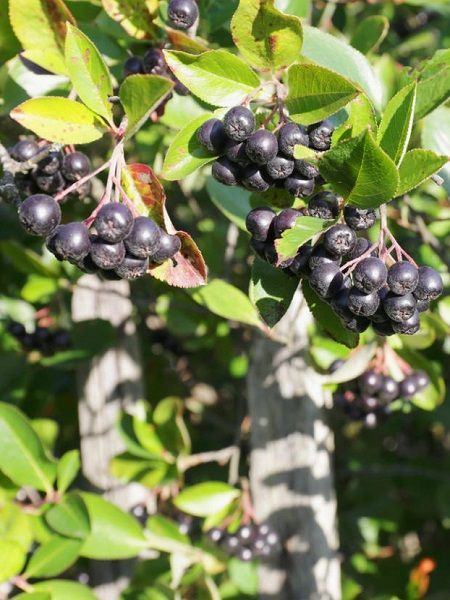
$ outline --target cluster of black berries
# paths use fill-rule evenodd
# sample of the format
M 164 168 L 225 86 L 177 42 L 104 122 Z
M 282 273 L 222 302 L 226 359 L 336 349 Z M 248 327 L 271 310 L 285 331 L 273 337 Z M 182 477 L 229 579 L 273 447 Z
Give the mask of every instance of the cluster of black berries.
M 198 140 L 208 151 L 221 156 L 212 164 L 212 176 L 223 184 L 230 186 L 240 185 L 253 192 L 264 192 L 273 187 L 285 189 L 294 196 L 300 198 L 308 197 L 313 193 L 316 181 L 322 181 L 318 169 L 307 161 L 294 158 L 295 145 L 307 146 L 319 151 L 329 150 L 333 128 L 327 120 L 307 128 L 292 122 L 285 123 L 276 134 L 264 128 L 256 129 L 256 118 L 249 108 L 239 105 L 227 111 L 222 121 L 214 118 L 207 121 L 198 129 Z
M 71 346 L 71 339 L 68 331 L 60 328 L 52 330 L 46 327 L 37 326 L 32 333 L 28 333 L 22 323 L 13 321 L 8 324 L 7 329 L 10 334 L 19 342 L 24 352 L 38 351 L 45 356 L 51 356 L 56 353 L 68 350 Z
M 124 65 L 124 77 L 131 75 L 138 74 L 157 75 L 166 77 L 173 80 L 175 84 L 174 92 L 180 95 L 185 96 L 190 94 L 188 88 L 181 83 L 173 74 L 168 67 L 163 53 L 161 49 L 157 47 L 150 47 L 142 57 L 134 55 L 128 58 Z M 173 96 L 168 95 L 165 103 Z
M 281 543 L 278 535 L 275 530 L 266 523 L 258 524 L 253 523 L 246 525 L 242 525 L 236 532 L 232 534 L 223 529 L 216 527 L 207 531 L 206 535 L 208 540 L 214 544 L 219 544 L 222 550 L 227 554 L 231 556 L 235 556 L 243 561 L 250 561 L 256 558 L 268 557 L 281 551 Z
M 355 380 L 341 384 L 333 396 L 334 405 L 340 408 L 352 421 L 361 421 L 369 428 L 375 427 L 380 419 L 384 418 L 390 414 L 390 405 L 395 401 L 400 399 L 407 401 L 426 388 L 430 382 L 429 376 L 423 371 L 413 372 L 401 381 L 397 382 L 392 377 L 383 375 L 371 369 L 367 371 Z M 346 362 L 339 358 L 331 364 L 329 371 L 334 372 Z
M 19 218 L 26 231 L 34 235 L 47 237 L 46 246 L 60 261 L 66 260 L 77 266 L 84 272 L 97 273 L 107 279 L 135 279 L 145 275 L 149 267 L 150 262 L 160 264 L 173 257 L 181 249 L 181 242 L 178 236 L 166 234 L 151 218 L 143 216 L 134 217 L 128 206 L 118 202 L 110 202 L 101 207 L 96 216 L 93 225 L 95 232 L 89 230 L 85 222 L 73 222 L 61 225 L 61 210 L 57 201 L 51 195 L 37 194 L 28 197 L 19 207 Z
M 370 252 L 371 243 L 364 237 L 357 238 L 356 232 L 369 229 L 376 222 L 376 212 L 372 209 L 361 209 L 346 205 L 343 212 L 345 223 L 336 224 L 326 231 L 316 244 L 307 244 L 301 247 L 296 257 L 279 264 L 274 242 L 285 231 L 293 227 L 297 218 L 304 215 L 328 219 L 335 219 L 339 212 L 339 199 L 330 192 L 322 192 L 310 199 L 307 209 L 286 209 L 277 214 L 269 208 L 256 208 L 247 215 L 246 226 L 252 237 L 251 244 L 256 253 L 271 264 L 277 265 L 295 275 L 308 278 L 311 286 L 322 299 L 328 302 L 349 330 L 360 333 L 366 330 L 371 323 L 377 335 L 388 336 L 395 333 L 414 335 L 420 329 L 420 313 L 428 310 L 430 302 L 442 294 L 443 282 L 438 272 L 427 266 L 418 267 L 407 261 L 399 261 L 387 267 L 384 261 L 378 257 L 376 249 Z M 347 274 L 345 274 L 345 264 L 351 261 Z
M 15 177 L 15 183 L 20 193 L 25 196 L 41 192 L 48 194 L 55 194 L 62 191 L 91 172 L 91 164 L 89 158 L 84 154 L 78 151 L 65 154 L 60 151 L 50 151 L 45 157 L 37 162 L 35 169 L 31 170 L 26 173 L 17 173 Z M 10 150 L 10 157 L 19 162 L 25 162 L 32 159 L 44 150 L 35 140 L 23 140 L 16 143 Z M 91 188 L 91 181 L 86 181 L 79 186 L 66 198 L 82 199 L 89 195 Z

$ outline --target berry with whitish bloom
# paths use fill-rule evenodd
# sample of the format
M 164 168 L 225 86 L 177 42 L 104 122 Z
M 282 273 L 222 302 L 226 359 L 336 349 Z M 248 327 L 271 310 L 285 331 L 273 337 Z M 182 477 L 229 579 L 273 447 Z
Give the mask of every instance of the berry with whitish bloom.
M 369 229 L 375 224 L 376 220 L 376 214 L 375 210 L 370 208 L 366 209 L 357 208 L 349 205 L 344 207 L 344 217 L 345 221 L 350 227 L 356 231 L 360 231 Z
M 126 251 L 123 242 L 111 243 L 104 242 L 99 236 L 91 236 L 91 246 L 90 255 L 94 263 L 103 270 L 107 270 L 116 269 L 122 262 L 124 260 Z
M 91 170 L 91 164 L 89 159 L 83 152 L 76 151 L 64 156 L 62 166 L 62 174 L 69 182 L 75 182 L 89 174 Z
M 267 191 L 270 187 L 270 181 L 267 175 L 260 169 L 258 165 L 252 164 L 242 169 L 241 182 L 244 187 L 250 191 L 261 192 Z
M 89 235 L 89 231 L 85 224 L 80 222 L 72 222 L 63 225 L 59 225 L 47 240 L 47 248 L 60 260 L 67 260 L 76 263 L 83 260 L 89 254 L 91 247 L 91 243 Z
M 436 270 L 427 266 L 423 266 L 419 268 L 419 280 L 416 288 L 414 291 L 414 296 L 419 299 L 431 301 L 436 299 L 443 293 L 443 283 L 442 278 Z
M 109 243 L 117 243 L 125 239 L 129 234 L 133 226 L 133 215 L 127 206 L 121 203 L 115 202 L 109 202 L 102 207 L 95 218 L 94 226 L 98 235 L 105 241 Z
M 349 310 L 356 315 L 361 316 L 369 317 L 375 313 L 380 303 L 379 295 L 375 292 L 368 294 L 366 294 L 354 287 L 349 291 L 348 302 Z
M 356 234 L 351 228 L 343 224 L 337 224 L 325 232 L 323 239 L 323 243 L 325 247 L 329 252 L 339 256 L 343 256 L 349 253 L 354 247 L 356 243 Z
M 294 227 L 297 218 L 301 216 L 301 213 L 297 210 L 292 208 L 288 208 L 281 211 L 276 216 L 273 222 L 273 227 L 275 238 L 280 238 L 283 232 Z
M 353 272 L 353 279 L 355 287 L 366 294 L 377 291 L 383 287 L 386 283 L 388 271 L 384 263 L 381 259 L 374 257 L 369 257 L 362 260 L 356 266 Z
M 138 258 L 131 255 L 126 255 L 123 260 L 115 270 L 115 272 L 119 277 L 123 279 L 132 280 L 137 279 L 143 276 L 147 273 L 149 266 L 149 259 Z
M 244 167 L 250 165 L 250 160 L 246 152 L 246 141 L 238 142 L 234 140 L 228 139 L 225 144 L 224 150 L 225 156 L 228 160 L 239 165 Z
M 313 126 L 309 129 L 309 145 L 314 149 L 320 151 L 325 151 L 329 149 L 331 145 L 331 138 L 334 131 L 334 128 L 329 120 L 323 120 L 320 124 Z
M 294 162 L 291 160 L 282 156 L 277 156 L 267 163 L 266 168 L 267 173 L 272 179 L 277 180 L 285 179 L 287 177 L 291 175 L 294 169 Z
M 419 331 L 420 327 L 420 314 L 416 309 L 412 316 L 406 320 L 399 322 L 393 321 L 392 324 L 394 331 L 399 334 L 408 335 L 413 335 Z
M 238 106 L 230 109 L 225 115 L 223 121 L 223 125 L 226 135 L 230 138 L 236 141 L 243 141 L 249 138 L 255 130 L 256 124 L 255 118 L 251 110 L 242 106 Z
M 411 292 L 414 292 L 419 282 L 419 271 L 414 265 L 407 261 L 399 261 L 390 267 L 387 278 L 387 283 L 391 291 L 395 294 L 400 295 L 404 295 Z
M 294 164 L 295 172 L 299 174 L 302 178 L 309 179 L 314 179 L 319 177 L 320 175 L 319 169 L 314 165 L 302 159 L 296 159 Z
M 402 322 L 406 321 L 412 317 L 416 310 L 416 300 L 412 294 L 407 294 L 402 296 L 398 296 L 389 291 L 383 301 L 383 307 L 388 317 L 394 321 L 398 322 Z
M 31 140 L 21 140 L 14 145 L 10 152 L 11 157 L 15 160 L 19 162 L 24 162 L 32 158 L 39 153 L 40 149 L 39 145 L 35 141 Z
M 124 65 L 124 76 L 127 77 L 130 75 L 141 74 L 143 73 L 143 66 L 141 58 L 134 56 L 130 56 L 126 61 Z
M 335 263 L 325 263 L 312 270 L 309 281 L 311 286 L 317 293 L 321 297 L 326 299 L 332 297 L 341 289 L 343 281 L 343 276 L 338 265 Z
M 199 12 L 197 4 L 194 0 L 170 0 L 168 7 L 168 17 L 171 25 L 177 29 L 186 30 L 191 28 L 194 24 L 199 16 Z

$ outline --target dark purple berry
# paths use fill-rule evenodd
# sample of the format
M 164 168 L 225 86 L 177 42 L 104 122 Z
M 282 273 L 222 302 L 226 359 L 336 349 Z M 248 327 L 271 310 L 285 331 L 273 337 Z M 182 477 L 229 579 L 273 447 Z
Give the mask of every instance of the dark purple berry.
M 26 330 L 22 323 L 21 323 L 13 321 L 8 324 L 7 329 L 10 334 L 14 337 L 19 339 L 25 335 L 26 335 Z
M 224 536 L 225 532 L 221 529 L 217 527 L 213 527 L 206 532 L 206 536 L 209 541 L 214 544 L 218 544 L 222 539 Z
M 426 300 L 417 299 L 417 309 L 419 312 L 420 313 L 428 311 L 430 307 L 430 302 Z
M 370 228 L 375 224 L 376 220 L 376 213 L 374 209 L 362 209 L 347 205 L 344 209 L 344 217 L 345 221 L 349 227 L 356 231 L 368 230 Z
M 302 179 L 293 174 L 285 179 L 284 184 L 285 189 L 296 198 L 305 198 L 309 196 L 313 193 L 315 185 L 314 180 L 306 179 Z
M 174 88 L 174 92 L 179 95 L 182 96 L 187 96 L 191 93 L 188 87 L 187 87 L 180 81 L 175 77 L 172 75 L 175 84 Z
M 236 534 L 239 539 L 242 543 L 247 544 L 252 540 L 254 536 L 254 532 L 253 528 L 249 525 L 243 525 L 237 530 Z
M 238 142 L 230 139 L 229 138 L 225 144 L 224 151 L 226 158 L 232 162 L 244 167 L 249 165 L 250 161 L 247 155 L 246 150 L 246 141 Z
M 354 314 L 350 312 L 345 316 L 340 316 L 347 329 L 355 333 L 362 333 L 367 330 L 370 325 L 370 321 L 366 317 Z
M 253 238 L 258 241 L 265 242 L 268 238 L 272 223 L 276 215 L 274 211 L 269 208 L 264 207 L 260 208 L 255 208 L 249 212 L 246 218 L 246 228 L 251 233 Z
M 57 172 L 52 175 L 47 175 L 37 171 L 34 175 L 34 179 L 39 190 L 47 194 L 54 194 L 58 192 L 63 190 L 66 186 L 66 182 L 61 173 Z
M 420 327 L 420 317 L 419 313 L 416 309 L 411 317 L 404 321 L 398 322 L 393 321 L 392 325 L 395 332 L 399 334 L 408 335 L 413 335 L 419 331 Z
M 399 261 L 390 267 L 387 278 L 387 283 L 391 291 L 395 294 L 400 295 L 404 295 L 415 290 L 419 281 L 419 272 L 417 268 L 408 261 Z
M 273 229 L 275 238 L 280 238 L 283 232 L 294 227 L 297 217 L 298 219 L 301 215 L 298 210 L 292 208 L 288 208 L 283 210 L 278 213 L 273 221 Z
M 141 58 L 134 56 L 130 56 L 126 61 L 124 65 L 124 76 L 127 77 L 130 75 L 139 74 L 143 74 L 143 66 Z
M 146 274 L 148 270 L 149 266 L 149 259 L 138 258 L 127 254 L 120 264 L 115 270 L 116 274 L 123 279 L 132 280 L 138 279 Z
M 40 149 L 39 145 L 35 141 L 31 140 L 21 140 L 14 145 L 10 152 L 11 157 L 15 160 L 19 162 L 25 162 L 29 160 L 39 153 Z
M 418 383 L 413 373 L 404 379 L 400 384 L 400 397 L 408 399 L 411 398 L 418 393 L 419 389 Z
M 366 294 L 377 291 L 383 287 L 386 283 L 388 271 L 384 263 L 381 259 L 373 257 L 369 257 L 362 260 L 356 266 L 353 272 L 353 280 L 355 287 Z
M 395 332 L 393 328 L 391 319 L 384 321 L 380 321 L 372 322 L 373 329 L 377 335 L 386 337 L 394 335 Z
M 265 261 L 266 259 L 266 242 L 258 240 L 257 240 L 253 238 L 250 240 L 250 244 L 255 253 L 263 260 Z
M 259 192 L 263 192 L 267 191 L 270 187 L 270 182 L 268 176 L 262 171 L 258 165 L 252 164 L 242 169 L 241 182 L 244 187 L 250 191 Z
M 227 139 L 222 122 L 218 119 L 214 118 L 206 121 L 199 129 L 197 135 L 199 142 L 212 153 L 219 154 L 223 151 Z
M 115 202 L 109 202 L 102 207 L 96 217 L 94 222 L 94 226 L 99 237 L 103 240 L 109 243 L 117 243 L 123 241 L 129 234 L 133 226 L 133 215 L 127 206 L 121 203 Z
M 270 131 L 263 129 L 259 129 L 248 138 L 246 145 L 246 152 L 251 161 L 258 165 L 266 165 L 276 157 L 278 152 L 278 142 L 276 136 Z
M 331 306 L 334 311 L 339 317 L 344 318 L 349 317 L 350 312 L 348 307 L 348 303 L 349 289 L 344 288 L 339 291 L 336 295 L 331 298 L 330 303 Z
M 339 256 L 343 256 L 347 254 L 352 250 L 356 243 L 356 234 L 351 228 L 343 224 L 333 225 L 324 235 L 323 242 L 326 249 L 329 252 Z
M 295 159 L 295 172 L 299 174 L 301 178 L 308 179 L 314 179 L 320 176 L 319 169 L 314 165 L 302 159 Z
M 280 128 L 278 135 L 278 143 L 280 151 L 286 156 L 292 158 L 294 157 L 294 150 L 296 145 L 309 146 L 309 139 L 306 131 L 303 127 L 291 122 Z
M 269 162 L 266 166 L 266 170 L 268 174 L 272 179 L 277 180 L 284 179 L 291 175 L 294 169 L 294 162 L 282 156 L 277 156 Z
M 313 249 L 311 245 L 303 245 L 299 250 L 297 254 L 291 264 L 289 268 L 292 273 L 300 277 L 310 275 L 310 269 L 308 264 L 312 253 Z
M 47 240 L 47 248 L 60 260 L 67 260 L 75 263 L 80 261 L 89 254 L 91 246 L 89 231 L 84 223 L 80 222 L 73 222 L 64 225 L 60 225 Z
M 310 216 L 327 220 L 331 220 L 337 217 L 339 210 L 339 205 L 338 198 L 333 194 L 329 192 L 321 192 L 310 198 L 308 205 L 308 209 Z
M 326 120 L 316 126 L 313 126 L 309 131 L 309 145 L 314 149 L 320 151 L 325 151 L 329 149 L 331 145 L 331 139 L 334 129 L 330 121 Z
M 174 257 L 181 249 L 181 242 L 180 238 L 176 235 L 171 235 L 161 230 L 161 235 L 157 249 L 150 257 L 152 261 L 158 263 L 162 263 Z
M 397 382 L 393 378 L 389 376 L 384 376 L 380 387 L 378 391 L 378 396 L 381 401 L 387 403 L 391 402 L 398 398 L 399 392 L 399 386 Z
M 124 241 L 127 251 L 134 256 L 140 258 L 144 259 L 149 257 L 158 249 L 161 236 L 161 230 L 153 220 L 144 216 L 142 216 L 135 219 L 130 233 Z
M 55 350 L 59 352 L 68 350 L 72 345 L 71 338 L 69 332 L 63 329 L 60 329 L 53 332 L 51 336 L 51 343 Z
M 59 224 L 61 219 L 61 210 L 59 204 L 55 201 L 53 197 L 43 194 L 37 194 L 27 198 L 20 206 L 18 212 L 20 222 L 27 232 L 33 235 L 46 236 L 52 233 Z
M 418 299 L 432 301 L 439 297 L 443 291 L 443 283 L 442 278 L 436 270 L 427 266 L 423 266 L 419 268 L 419 279 L 418 284 L 414 292 L 414 296 Z
M 142 65 L 144 73 L 149 74 L 161 75 L 165 73 L 167 69 L 167 66 L 162 50 L 158 48 L 150 48 L 144 55 L 142 61 Z
M 198 6 L 194 0 L 170 0 L 168 7 L 168 17 L 172 26 L 177 29 L 186 30 L 192 27 L 196 21 L 199 15 Z
M 237 553 L 237 558 L 242 561 L 247 562 L 251 561 L 254 557 L 254 554 L 250 548 L 246 547 L 241 547 Z
M 311 256 L 309 260 L 309 266 L 311 270 L 323 263 L 332 262 L 339 264 L 341 259 L 334 254 L 327 251 L 322 243 L 320 243 L 315 245 L 312 251 Z
M 416 382 L 419 391 L 423 390 L 424 389 L 430 384 L 430 378 L 428 374 L 424 371 L 421 370 L 414 373 L 413 376 Z
M 369 317 L 375 313 L 380 303 L 379 295 L 375 292 L 369 294 L 365 294 L 356 288 L 352 288 L 349 292 L 348 303 L 349 310 L 356 315 Z
M 223 157 L 218 159 L 213 163 L 212 168 L 212 175 L 216 180 L 225 185 L 230 186 L 234 186 L 238 185 L 240 178 L 241 172 L 238 166 L 227 159 L 227 158 Z
M 347 256 L 349 260 L 353 260 L 359 257 L 369 250 L 372 244 L 368 239 L 360 237 L 357 240 L 355 245 L 351 251 L 349 252 Z
M 341 289 L 343 281 L 343 276 L 338 265 L 335 263 L 325 263 L 312 270 L 309 281 L 311 286 L 321 298 L 330 298 L 336 294 Z
M 223 120 L 223 124 L 226 135 L 236 141 L 243 141 L 249 138 L 255 130 L 256 124 L 255 118 L 250 109 L 242 106 L 238 106 L 229 110 L 225 115 Z
M 375 395 L 381 388 L 383 381 L 383 376 L 376 372 L 372 370 L 368 370 L 359 377 L 358 383 L 361 393 L 371 396 Z
M 333 373 L 334 373 L 344 366 L 346 361 L 343 359 L 337 359 L 332 362 L 328 368 L 328 373 L 332 374 Z
M 237 553 L 241 547 L 240 542 L 237 536 L 233 535 L 225 535 L 222 541 L 222 546 L 225 552 L 229 554 L 233 555 Z
M 45 157 L 39 161 L 38 165 L 38 169 L 40 173 L 47 175 L 54 175 L 61 168 L 63 157 L 62 153 L 58 151 L 52 151 Z
M 89 174 L 91 170 L 91 164 L 89 158 L 84 153 L 76 151 L 72 153 L 65 155 L 63 159 L 62 169 L 62 173 L 66 179 L 71 182 L 75 182 Z
M 91 248 L 90 255 L 94 263 L 103 270 L 107 270 L 116 269 L 121 264 L 125 257 L 125 247 L 123 242 L 115 243 L 114 244 L 105 242 L 98 236 L 93 236 L 91 239 Z
M 405 322 L 413 316 L 416 310 L 416 300 L 412 294 L 407 294 L 399 297 L 391 292 L 389 292 L 383 301 L 383 307 L 388 317 L 394 321 L 399 322 Z

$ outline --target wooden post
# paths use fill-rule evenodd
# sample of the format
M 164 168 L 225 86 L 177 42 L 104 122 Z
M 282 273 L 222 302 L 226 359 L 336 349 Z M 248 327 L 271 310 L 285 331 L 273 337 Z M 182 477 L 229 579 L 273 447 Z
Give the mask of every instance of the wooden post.
M 148 490 L 137 484 L 122 485 L 109 474 L 109 463 L 112 457 L 123 451 L 124 446 L 116 430 L 116 424 L 120 411 L 124 409 L 131 411 L 135 402 L 144 397 L 144 392 L 137 337 L 132 315 L 133 310 L 128 281 L 102 281 L 94 275 L 85 275 L 79 282 L 73 294 L 72 315 L 74 322 L 97 318 L 107 320 L 117 328 L 117 343 L 102 355 L 95 358 L 88 364 L 81 366 L 78 371 L 80 437 L 83 474 L 93 489 L 126 510 L 148 499 Z M 133 568 L 133 561 L 91 561 L 91 584 L 100 600 L 116 600 L 128 582 Z
M 341 596 L 340 567 L 337 553 L 336 506 L 332 469 L 334 443 L 333 434 L 325 419 L 325 407 L 330 401 L 329 394 L 323 391 L 319 378 L 307 361 L 308 339 L 307 329 L 312 320 L 302 296 L 298 292 L 289 311 L 275 329 L 276 337 L 286 339 L 285 345 L 260 335 L 254 342 L 248 379 L 248 396 L 252 426 L 251 483 L 254 506 L 258 516 L 272 524 L 284 542 L 283 553 L 262 564 L 260 571 L 260 598 L 267 600 L 339 600 Z

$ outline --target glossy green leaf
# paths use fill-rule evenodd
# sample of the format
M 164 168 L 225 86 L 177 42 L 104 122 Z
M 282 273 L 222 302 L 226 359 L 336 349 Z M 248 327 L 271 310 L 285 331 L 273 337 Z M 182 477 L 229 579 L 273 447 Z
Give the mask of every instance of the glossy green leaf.
M 10 405 L 0 403 L 0 438 L 2 442 L 2 450 L 0 454 L 0 469 L 17 484 L 23 486 L 31 486 L 39 490 L 48 492 L 52 490 L 52 486 L 56 475 L 56 464 L 46 456 L 42 443 L 21 411 Z
M 275 8 L 273 0 L 241 0 L 231 22 L 231 31 L 234 42 L 243 56 L 247 59 L 250 64 L 260 68 L 276 69 L 291 64 L 298 59 L 301 50 L 303 35 L 301 22 L 298 17 L 284 14 Z
M 170 93 L 174 86 L 173 82 L 166 78 L 154 75 L 132 75 L 127 77 L 120 87 L 119 96 L 126 115 L 128 119 L 126 137 L 130 138 L 135 135 L 140 128 L 147 122 L 151 114 Z
M 415 119 L 421 119 L 433 111 L 442 104 L 446 102 L 450 95 L 450 48 L 443 50 L 438 50 L 430 60 L 424 63 L 419 70 L 413 73 L 413 77 L 418 80 L 416 110 Z
M 94 44 L 77 28 L 68 24 L 65 42 L 65 56 L 66 66 L 72 85 L 83 103 L 95 113 L 106 119 L 109 123 L 113 123 L 112 106 L 108 99 L 113 94 L 113 90 L 110 73 L 101 55 Z
M 382 103 L 382 86 L 366 57 L 355 49 L 343 41 L 314 27 L 304 25 L 304 39 L 302 51 L 303 56 L 314 62 L 340 74 L 363 89 L 378 110 Z
M 441 155 L 449 155 L 450 141 L 450 107 L 441 106 L 425 117 L 423 124 L 421 136 L 422 142 L 422 146 L 427 149 L 431 150 Z M 450 196 L 450 163 L 447 163 L 438 174 L 444 178 L 444 185 L 447 192 Z
M 175 506 L 184 512 L 200 517 L 206 517 L 222 510 L 231 502 L 241 494 L 239 490 L 225 483 L 216 481 L 208 481 L 184 488 L 173 500 Z
M 294 226 L 283 233 L 281 238 L 275 240 L 275 245 L 280 262 L 295 257 L 298 252 L 298 248 L 318 234 L 331 226 L 334 222 L 308 216 L 301 216 L 296 219 Z
M 333 134 L 332 141 L 333 146 L 339 142 L 358 137 L 361 134 L 368 129 L 375 137 L 378 128 L 375 110 L 372 104 L 365 94 L 361 94 L 353 100 L 346 109 L 348 117 L 340 126 L 336 128 Z
M 352 352 L 350 359 L 345 362 L 343 366 L 338 369 L 334 372 L 324 377 L 324 383 L 340 383 L 354 380 L 366 371 L 370 362 L 374 356 L 377 349 L 376 343 L 372 343 L 370 344 L 364 345 Z
M 260 322 L 257 311 L 248 298 L 242 291 L 223 280 L 215 279 L 205 286 L 197 289 L 190 292 L 191 297 L 198 303 L 220 317 L 243 323 L 249 325 L 260 326 Z
M 391 200 L 395 195 L 399 179 L 397 168 L 391 159 L 375 142 L 370 132 L 366 131 L 357 138 L 339 144 L 324 154 L 319 163 L 320 172 L 333 187 L 335 191 L 342 195 L 348 203 L 361 208 L 375 208 Z
M 38 592 L 32 591 L 34 592 L 28 592 L 22 593 L 14 597 L 18 600 L 52 600 L 52 598 L 49 592 Z M 32 589 L 35 589 L 34 585 Z
M 244 562 L 236 558 L 231 558 L 228 564 L 229 574 L 231 580 L 236 586 L 241 593 L 251 596 L 257 596 L 258 592 L 259 579 L 258 574 L 258 566 L 256 562 Z
M 80 144 L 89 143 L 98 139 L 103 135 L 102 127 L 95 114 L 81 103 L 63 97 L 44 97 L 30 99 L 22 103 L 11 111 L 10 116 L 25 128 L 29 129 L 39 136 L 50 141 L 65 144 Z
M 88 588 L 76 582 L 67 580 L 56 579 L 52 580 L 33 584 L 33 591 L 40 593 L 48 593 L 49 600 L 98 600 L 92 591 Z M 42 598 L 36 599 L 37 600 L 45 600 Z M 27 600 L 28 596 L 23 599 Z
M 377 49 L 387 35 L 389 28 L 389 21 L 384 15 L 372 15 L 362 20 L 358 25 L 351 39 L 351 45 L 363 54 L 366 54 Z
M 82 493 L 81 496 L 87 508 L 91 525 L 91 530 L 82 547 L 80 554 L 88 558 L 103 560 L 110 560 L 128 558 L 138 555 L 147 545 L 143 532 L 137 521 L 129 514 L 123 511 L 118 507 L 99 496 L 89 493 Z
M 297 277 L 290 277 L 281 270 L 274 267 L 256 257 L 252 267 L 249 295 L 250 299 L 258 311 L 261 318 L 269 327 L 273 327 L 284 315 L 288 309 L 299 283 Z
M 311 9 L 311 0 L 275 0 L 275 6 L 281 11 L 286 14 L 291 14 L 301 18 L 308 17 L 310 13 Z
M 64 39 L 66 32 L 66 22 L 75 24 L 74 18 L 62 0 L 36 0 L 32 1 L 16 0 L 9 0 L 9 10 L 10 20 L 15 34 L 25 50 L 25 57 L 53 73 L 66 75 L 66 67 L 64 59 Z
M 383 150 L 391 157 L 395 164 L 400 165 L 407 150 L 412 129 L 414 117 L 416 98 L 416 83 L 412 83 L 399 91 L 388 103 L 385 110 L 379 127 L 377 139 L 378 143 Z
M 133 427 L 137 438 L 142 447 L 150 453 L 153 456 L 159 459 L 163 457 L 165 453 L 165 448 L 159 437 L 154 424 L 134 416 L 133 419 Z
M 147 487 L 152 488 L 157 486 L 169 476 L 170 480 L 171 465 L 161 459 L 145 459 L 134 456 L 128 453 L 123 453 L 113 457 L 110 463 L 111 474 L 118 479 L 127 482 L 133 481 L 138 482 Z
M 59 534 L 66 537 L 84 540 L 90 532 L 90 524 L 88 511 L 81 497 L 75 493 L 71 493 L 64 497 L 62 501 L 49 509 L 45 514 L 45 521 L 51 528 Z
M 210 105 L 223 107 L 234 106 L 238 104 L 249 94 L 253 92 L 260 84 L 259 78 L 242 59 L 225 50 L 211 50 L 199 55 L 194 55 L 178 51 L 165 51 L 165 57 L 170 68 L 176 77 L 196 96 Z
M 152 516 L 147 520 L 146 529 L 152 533 L 161 537 L 165 537 L 173 540 L 177 542 L 189 544 L 189 540 L 188 536 L 182 533 L 177 523 L 161 515 L 157 514 Z
M 288 73 L 288 86 L 289 92 L 286 102 L 292 120 L 307 125 L 318 122 L 330 116 L 348 104 L 360 91 L 348 80 L 336 73 L 318 65 L 308 64 L 295 64 L 290 67 Z
M 418 149 L 414 149 L 407 152 L 399 169 L 400 179 L 396 195 L 400 196 L 415 188 L 441 169 L 449 160 L 447 156 L 439 156 L 430 150 Z
M 79 450 L 73 450 L 65 453 L 58 462 L 57 469 L 57 488 L 60 493 L 64 493 L 69 487 L 77 475 L 81 465 Z
M 178 133 L 167 151 L 164 161 L 162 172 L 162 177 L 170 181 L 182 179 L 202 166 L 212 162 L 217 156 L 212 154 L 200 144 L 197 138 L 197 132 L 200 126 L 206 121 L 212 117 L 211 113 L 200 116 L 192 121 L 183 129 Z
M 56 536 L 49 541 L 38 548 L 31 558 L 27 566 L 24 576 L 28 578 L 44 578 L 56 576 L 64 571 L 68 568 L 77 560 L 82 545 L 82 541 Z
M 0 505 L 0 540 L 5 541 L 11 541 L 19 545 L 25 554 L 29 551 L 30 546 L 33 540 L 33 535 L 29 516 L 23 512 L 17 504 L 6 502 Z M 7 478 L 3 478 L 1 487 L 5 488 L 3 481 Z
M 311 288 L 306 280 L 302 280 L 302 291 L 309 308 L 317 323 L 336 341 L 350 348 L 354 348 L 358 346 L 359 342 L 359 335 L 347 330 L 330 306 L 326 302 L 319 298 L 315 292 Z
M 1 559 L 0 564 L 0 583 L 8 581 L 12 577 L 16 576 L 21 572 L 26 560 L 26 552 L 18 543 L 11 540 L 2 540 L 0 542 L 0 555 Z
M 227 218 L 238 226 L 241 230 L 246 231 L 245 221 L 247 215 L 252 208 L 250 201 L 251 193 L 242 188 L 236 188 L 228 187 L 223 185 L 212 177 L 207 177 L 206 188 L 210 198 L 213 203 Z
M 136 417 L 123 412 L 118 423 L 118 430 L 124 442 L 129 453 L 135 456 L 146 459 L 154 459 L 155 455 L 145 448 L 143 448 L 136 434 L 135 423 Z
M 43 418 L 39 418 L 37 419 L 33 419 L 30 423 L 34 430 L 36 432 L 44 446 L 47 452 L 52 453 L 54 449 L 59 433 L 59 425 L 55 420 Z

